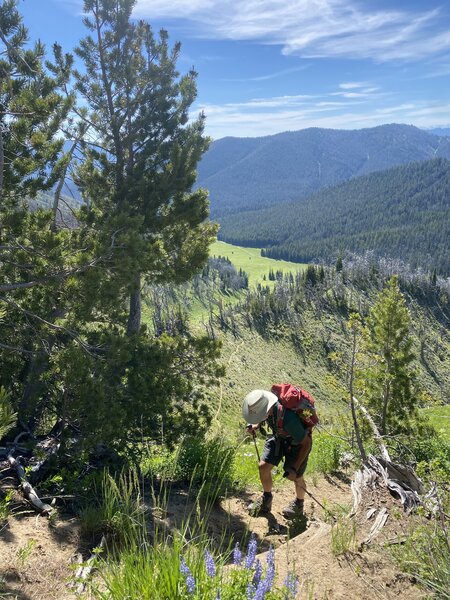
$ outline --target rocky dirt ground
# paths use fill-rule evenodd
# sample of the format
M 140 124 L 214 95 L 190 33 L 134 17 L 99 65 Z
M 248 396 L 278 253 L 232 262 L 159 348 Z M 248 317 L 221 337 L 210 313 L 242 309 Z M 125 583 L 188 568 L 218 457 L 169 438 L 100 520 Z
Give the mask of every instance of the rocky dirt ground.
M 258 494 L 245 494 L 225 500 L 211 509 L 208 518 L 209 535 L 218 540 L 224 537 L 244 541 L 251 531 L 256 535 L 261 553 L 260 558 L 265 563 L 264 554 L 272 544 L 275 549 L 277 572 L 281 582 L 289 570 L 298 574 L 301 585 L 298 598 L 309 600 L 337 600 L 341 599 L 364 600 L 370 598 L 389 600 L 401 598 L 413 600 L 426 597 L 409 578 L 399 573 L 390 559 L 386 544 L 393 544 L 403 536 L 406 519 L 399 505 L 388 496 L 378 493 L 367 497 L 363 508 L 356 518 L 356 543 L 353 549 L 345 554 L 337 557 L 332 553 L 331 532 L 333 520 L 310 497 L 305 502 L 308 524 L 306 530 L 289 532 L 288 525 L 281 515 L 281 509 L 293 498 L 293 490 L 289 485 L 281 484 L 274 491 L 273 513 L 266 517 L 253 518 L 248 515 L 247 506 Z M 74 574 L 73 562 L 79 551 L 88 556 L 89 542 L 81 540 L 79 523 L 75 518 L 60 516 L 52 520 L 39 516 L 22 506 L 16 505 L 13 514 L 0 532 L 0 597 L 21 600 L 63 600 L 75 597 L 69 586 Z M 308 487 L 311 493 L 335 515 L 349 510 L 353 501 L 349 484 L 336 477 L 324 477 Z M 195 504 L 191 495 L 183 488 L 173 488 L 167 508 L 154 517 L 169 528 L 180 524 Z M 388 508 L 389 516 L 383 531 L 369 544 L 362 544 L 373 524 L 374 517 L 367 520 L 369 508 Z

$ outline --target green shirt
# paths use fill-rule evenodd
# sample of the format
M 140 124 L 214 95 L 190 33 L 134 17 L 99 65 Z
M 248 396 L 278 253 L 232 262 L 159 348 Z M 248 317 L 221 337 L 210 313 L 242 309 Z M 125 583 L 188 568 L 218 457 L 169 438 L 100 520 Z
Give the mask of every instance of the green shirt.
M 268 418 L 268 422 L 274 433 L 278 437 L 286 439 L 291 439 L 292 443 L 296 445 L 302 442 L 306 435 L 308 430 L 307 429 L 298 415 L 290 409 L 285 409 L 283 420 L 283 429 L 288 435 L 288 436 L 278 433 L 277 420 L 278 404 L 276 404 L 273 409 L 273 414 Z

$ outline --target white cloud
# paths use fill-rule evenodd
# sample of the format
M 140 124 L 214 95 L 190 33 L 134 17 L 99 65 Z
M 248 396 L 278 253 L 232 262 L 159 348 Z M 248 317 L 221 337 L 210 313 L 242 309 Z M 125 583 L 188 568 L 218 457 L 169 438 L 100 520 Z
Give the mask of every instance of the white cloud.
M 260 76 L 241 78 L 225 78 L 221 81 L 244 82 L 257 82 L 266 81 L 278 78 L 283 76 L 289 74 L 305 70 L 311 66 L 309 64 L 305 64 L 299 66 L 285 69 L 268 74 Z
M 135 15 L 141 17 L 175 19 L 182 18 L 190 22 L 191 32 L 201 37 L 213 39 L 249 40 L 282 45 L 284 54 L 294 54 L 306 57 L 332 57 L 371 58 L 377 61 L 404 60 L 414 60 L 446 51 L 450 48 L 450 32 L 445 25 L 445 16 L 437 9 L 430 8 L 421 12 L 410 9 L 379 9 L 374 2 L 359 3 L 355 0 L 249 0 L 242 1 L 216 0 L 138 0 Z
M 356 129 L 384 124 L 388 122 L 411 124 L 421 127 L 439 127 L 450 112 L 450 103 L 427 103 L 423 101 L 416 101 L 395 103 L 394 97 L 390 97 L 390 105 L 379 108 L 377 99 L 347 98 L 338 97 L 341 100 L 329 100 L 333 92 L 320 97 L 316 96 L 281 96 L 270 98 L 253 99 L 247 102 L 197 105 L 196 111 L 203 110 L 207 118 L 206 123 L 207 133 L 217 139 L 226 135 L 243 136 L 262 136 L 289 130 L 296 130 L 311 127 L 319 127 L 341 129 Z
M 347 82 L 345 83 L 338 84 L 340 89 L 348 90 L 362 88 L 367 87 L 369 84 L 366 82 Z

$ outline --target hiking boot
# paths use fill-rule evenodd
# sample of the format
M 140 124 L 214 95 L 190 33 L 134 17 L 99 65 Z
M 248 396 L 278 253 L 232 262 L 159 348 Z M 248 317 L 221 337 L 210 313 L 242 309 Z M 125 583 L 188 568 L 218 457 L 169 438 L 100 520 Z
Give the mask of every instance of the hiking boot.
M 304 500 L 295 499 L 286 507 L 282 510 L 282 514 L 286 519 L 291 520 L 298 519 L 303 517 Z
M 248 510 L 250 515 L 255 517 L 263 514 L 267 514 L 271 512 L 272 504 L 272 494 L 268 495 L 264 494 L 255 501 L 248 506 Z

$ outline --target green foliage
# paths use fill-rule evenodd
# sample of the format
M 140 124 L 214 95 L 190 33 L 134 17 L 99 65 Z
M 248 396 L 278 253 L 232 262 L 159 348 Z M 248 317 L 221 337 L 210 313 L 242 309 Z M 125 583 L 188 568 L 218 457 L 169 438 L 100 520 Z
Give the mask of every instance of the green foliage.
M 379 295 L 367 318 L 366 343 L 367 363 L 357 372 L 358 382 L 362 389 L 363 397 L 382 436 L 411 431 L 417 413 L 418 395 L 413 388 L 415 373 L 412 364 L 414 357 L 412 352 L 411 324 L 409 312 L 406 306 L 404 297 L 399 290 L 397 277 L 393 277 Z
M 203 189 L 192 190 L 196 177 L 196 166 L 210 141 L 203 135 L 204 117 L 188 123 L 189 109 L 196 96 L 196 73 L 192 70 L 181 78 L 175 66 L 180 54 L 180 43 L 170 47 L 167 32 L 162 29 L 157 39 L 147 22 L 130 18 L 136 0 L 120 0 L 113 5 L 107 0 L 86 0 L 84 23 L 88 32 L 75 51 L 85 66 L 85 72 L 76 72 L 76 89 L 86 105 L 87 115 L 96 144 L 86 148 L 85 160 L 78 170 L 77 181 L 90 205 L 83 217 L 89 221 L 95 219 L 105 249 L 110 246 L 113 233 L 116 241 L 111 278 L 117 295 L 124 301 L 130 298 L 127 334 L 138 334 L 140 330 L 140 297 L 141 281 L 152 282 L 185 281 L 203 266 L 207 259 L 209 245 L 215 236 L 216 226 L 207 221 L 208 211 L 207 193 Z
M 135 470 L 123 471 L 116 479 L 105 470 L 103 477 L 95 495 L 96 499 L 96 505 L 89 504 L 79 512 L 82 529 L 86 534 L 94 535 L 103 534 L 107 535 L 109 544 L 115 548 L 130 547 L 140 543 L 145 537 L 145 512 L 140 489 L 140 484 Z
M 76 50 L 85 69 L 72 73 L 72 58 L 55 45 L 53 63 L 44 68 L 44 48 L 38 43 L 33 50 L 25 50 L 27 35 L 13 1 L 5 2 L 0 11 L 3 32 L 14 49 L 3 53 L 2 102 L 8 124 L 1 133 L 13 131 L 14 137 L 2 139 L 6 153 L 15 159 L 0 167 L 3 178 L 2 229 L 1 280 L 9 307 L 2 338 L 0 382 L 10 394 L 13 408 L 31 432 L 47 433 L 55 424 L 65 422 L 61 455 L 69 450 L 79 452 L 99 442 L 118 445 L 127 454 L 134 452 L 137 440 L 147 437 L 173 443 L 187 427 L 191 431 L 205 431 L 208 417 L 208 391 L 222 371 L 217 364 L 219 344 L 206 338 L 193 338 L 187 327 L 156 339 L 140 324 L 140 283 L 183 281 L 202 268 L 216 227 L 208 222 L 207 193 L 193 188 L 197 163 L 209 143 L 203 133 L 203 117 L 188 124 L 189 109 L 196 96 L 195 72 L 180 77 L 175 67 L 181 50 L 178 43 L 171 49 L 166 31 L 155 37 L 148 23 L 130 18 L 135 1 L 88 0 L 85 5 L 87 35 Z M 55 137 L 71 107 L 76 111 L 76 127 L 71 116 L 64 124 L 82 140 L 77 177 L 85 202 L 77 214 L 73 229 L 60 228 L 49 210 L 29 210 L 24 195 L 33 195 L 52 186 L 67 169 L 69 156 L 60 154 L 62 141 Z M 76 84 L 68 99 L 64 93 L 73 74 Z M 8 102 L 24 114 L 8 115 Z M 75 94 L 84 106 L 78 110 L 73 106 Z M 29 113 L 25 114 L 25 100 L 29 100 Z M 83 441 L 70 444 L 74 436 Z
M 448 600 L 450 596 L 450 533 L 444 515 L 435 514 L 430 520 L 423 519 L 410 528 L 405 537 L 404 543 L 392 548 L 393 555 L 402 570 L 414 577 L 423 588 L 432 593 L 435 598 Z
M 70 423 L 78 425 L 83 434 L 83 443 L 88 446 L 99 441 L 117 446 L 122 451 L 139 452 L 138 442 L 144 437 L 162 440 L 169 445 L 174 443 L 188 431 L 205 432 L 210 412 L 210 388 L 222 371 L 216 362 L 219 351 L 218 343 L 206 338 L 173 337 L 165 335 L 155 339 L 149 337 L 129 338 L 118 335 L 102 335 L 96 339 L 109 348 L 102 360 L 87 353 L 73 344 L 59 353 L 48 376 L 53 384 L 51 392 L 59 411 L 64 411 Z M 70 390 L 70 396 L 61 394 L 61 385 Z M 93 405 L 92 398 L 97 399 Z
M 178 460 L 178 465 L 180 476 L 187 481 L 191 481 L 200 486 L 203 495 L 215 499 L 225 494 L 233 485 L 232 479 L 233 465 L 235 458 L 235 450 L 225 438 L 214 438 L 206 441 L 198 437 L 187 437 L 181 444 Z
M 225 437 L 214 437 L 207 439 L 197 435 L 195 436 L 186 436 L 180 443 L 175 450 L 171 451 L 163 447 L 150 446 L 146 456 L 143 461 L 143 470 L 145 474 L 161 481 L 182 481 L 194 486 L 199 497 L 213 502 L 230 491 L 235 485 L 235 472 L 236 450 Z
M 331 473 L 338 470 L 340 465 L 340 459 L 344 450 L 344 442 L 326 433 L 319 433 L 315 432 L 313 436 L 313 447 L 308 462 L 307 473 Z
M 450 479 L 450 442 L 438 434 L 422 437 L 416 437 L 409 441 L 409 449 L 413 454 L 417 465 L 416 469 L 418 474 L 423 480 L 445 486 Z
M 422 414 L 438 433 L 445 439 L 450 443 L 450 404 L 442 406 L 431 406 L 421 411 Z
M 8 431 L 14 427 L 16 420 L 17 415 L 13 410 L 11 404 L 9 395 L 4 388 L 0 387 L 0 440 L 6 435 Z
M 4 498 L 0 499 L 0 527 L 8 519 L 10 512 L 10 506 L 12 502 L 13 496 L 13 491 L 11 490 L 5 494 Z
M 333 555 L 336 556 L 345 555 L 355 549 L 356 537 L 356 525 L 355 521 L 345 516 L 340 515 L 331 529 L 331 547 Z
M 2 155 L 0 167 L 0 193 L 2 197 L 2 211 L 16 208 L 28 194 L 33 195 L 41 189 L 48 189 L 54 181 L 54 168 L 63 139 L 57 137 L 58 129 L 70 107 L 72 99 L 64 97 L 58 90 L 70 74 L 70 60 L 64 59 L 65 64 L 68 68 L 65 78 L 57 77 L 45 69 L 44 60 L 45 49 L 40 40 L 33 45 L 29 43 L 28 32 L 17 9 L 18 0 L 5 0 L 0 8 L 0 28 L 2 32 L 2 49 L 0 63 L 0 101 L 2 108 L 0 116 Z
M 16 552 L 16 556 L 21 568 L 23 568 L 33 552 L 37 542 L 34 538 L 27 540 L 27 543 L 19 547 Z
M 258 598 L 269 600 L 293 600 L 296 594 L 297 585 L 296 578 L 291 574 L 290 581 L 280 588 L 273 588 L 273 579 L 275 575 L 273 559 L 273 550 L 269 551 L 266 568 L 259 566 L 257 571 L 253 553 L 252 563 L 245 566 L 238 563 L 226 573 L 223 567 L 230 551 L 213 556 L 206 540 L 201 538 L 195 541 L 185 542 L 182 536 L 176 534 L 170 543 L 152 545 L 145 551 L 138 548 L 120 553 L 117 564 L 106 564 L 100 569 L 101 585 L 94 590 L 94 597 L 106 600 L 121 600 L 125 598 L 136 600 L 147 598 L 154 600 L 187 600 L 191 598 L 198 600 L 215 600 L 219 597 L 225 600 L 240 600 L 245 597 L 250 599 L 255 597 L 258 581 L 262 581 Z M 255 546 L 252 552 L 256 553 L 256 542 L 252 541 Z M 249 546 L 247 557 L 251 551 Z

